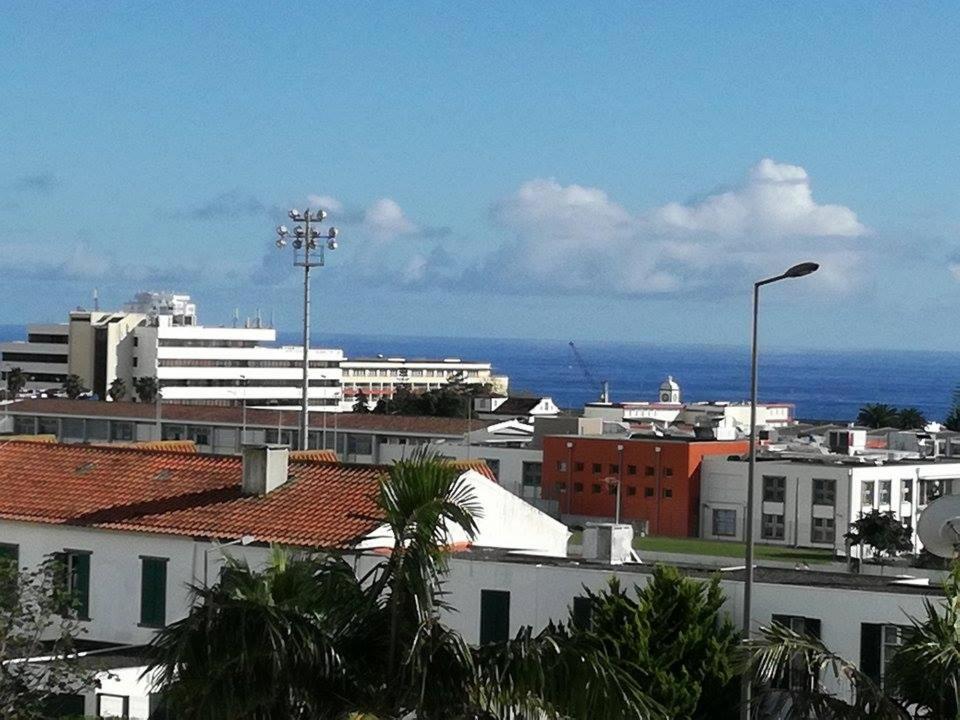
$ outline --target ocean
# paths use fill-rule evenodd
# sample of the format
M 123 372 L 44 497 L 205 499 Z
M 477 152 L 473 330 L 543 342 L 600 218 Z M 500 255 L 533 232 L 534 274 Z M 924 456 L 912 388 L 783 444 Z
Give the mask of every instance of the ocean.
M 600 380 L 609 380 L 613 401 L 655 400 L 660 382 L 671 374 L 681 386 L 684 400 L 746 400 L 749 393 L 749 352 L 747 348 L 690 345 L 662 345 L 615 342 L 576 342 L 594 382 L 588 381 L 565 340 L 539 340 L 413 337 L 314 333 L 313 346 L 340 347 L 350 356 L 454 357 L 492 362 L 496 371 L 509 376 L 512 390 L 551 396 L 562 407 L 575 408 L 598 398 Z M 929 420 L 942 420 L 951 407 L 954 390 L 960 382 L 960 353 L 872 350 L 851 352 L 770 350 L 760 354 L 759 396 L 761 401 L 795 403 L 797 417 L 805 419 L 854 420 L 861 405 L 876 402 L 919 408 Z M 23 326 L 0 326 L 0 340 L 24 339 L 26 330 Z M 279 332 L 281 343 L 297 344 L 298 333 Z

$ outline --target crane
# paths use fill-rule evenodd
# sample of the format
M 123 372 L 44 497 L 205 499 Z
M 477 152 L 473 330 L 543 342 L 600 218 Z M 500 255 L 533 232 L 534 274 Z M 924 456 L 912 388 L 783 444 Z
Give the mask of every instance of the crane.
M 575 359 L 588 383 L 596 387 L 597 382 L 590 371 L 588 366 L 584 360 L 576 346 L 574 341 L 570 340 L 568 344 Z M 600 395 L 599 400 L 603 403 L 609 403 L 609 384 L 607 380 L 600 381 Z

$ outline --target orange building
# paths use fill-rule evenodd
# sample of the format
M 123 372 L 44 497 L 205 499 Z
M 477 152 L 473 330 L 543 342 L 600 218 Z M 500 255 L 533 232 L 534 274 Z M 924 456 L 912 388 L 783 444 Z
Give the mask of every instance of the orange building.
M 724 441 L 676 438 L 647 438 L 635 439 L 576 436 L 545 436 L 543 445 L 541 497 L 558 501 L 561 515 L 566 519 L 610 519 L 616 516 L 617 486 L 620 485 L 620 521 L 645 527 L 648 534 L 680 537 L 697 536 L 699 511 L 701 459 L 706 455 L 730 455 L 747 453 L 748 440 Z

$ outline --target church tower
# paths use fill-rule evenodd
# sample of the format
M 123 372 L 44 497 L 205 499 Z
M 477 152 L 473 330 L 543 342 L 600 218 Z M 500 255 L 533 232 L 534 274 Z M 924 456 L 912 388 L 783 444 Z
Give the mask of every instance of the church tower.
M 660 386 L 659 391 L 659 403 L 681 404 L 681 390 L 679 385 L 672 376 L 668 376 Z

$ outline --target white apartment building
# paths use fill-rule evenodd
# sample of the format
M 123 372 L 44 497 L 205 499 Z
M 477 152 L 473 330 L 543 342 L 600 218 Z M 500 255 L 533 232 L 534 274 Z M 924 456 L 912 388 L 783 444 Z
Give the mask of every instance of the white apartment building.
M 303 360 L 301 346 L 275 347 L 276 331 L 256 324 L 252 327 L 208 327 L 197 323 L 196 306 L 187 295 L 167 293 L 139 293 L 121 312 L 77 310 L 71 313 L 68 325 L 30 325 L 27 342 L 0 344 L 0 371 L 5 382 L 7 372 L 17 367 L 29 377 L 27 390 L 59 389 L 68 374 L 75 374 L 98 398 L 109 399 L 108 390 L 117 377 L 125 382 L 128 398 L 134 398 L 134 380 L 143 377 L 157 377 L 164 400 L 185 403 L 231 405 L 244 404 L 297 409 L 301 403 Z M 311 407 L 323 411 L 348 411 L 353 403 L 343 399 L 340 363 L 345 359 L 341 349 L 310 349 L 308 398 Z
M 437 389 L 457 379 L 464 384 L 489 385 L 494 393 L 503 394 L 507 392 L 509 380 L 506 376 L 494 375 L 491 363 L 465 361 L 459 358 L 427 359 L 409 359 L 402 357 L 378 357 L 372 358 L 350 358 L 342 362 L 344 398 L 353 398 L 362 391 L 371 402 L 392 397 L 397 388 L 403 386 L 415 393 Z
M 24 374 L 26 381 L 24 389 L 30 391 L 42 391 L 60 387 L 69 373 L 69 324 L 34 324 L 27 327 L 28 336 L 26 341 L 0 342 L 0 384 L 5 390 L 8 373 L 17 367 Z
M 915 531 L 918 516 L 929 502 L 945 494 L 960 493 L 960 462 L 929 460 L 887 460 L 839 455 L 823 455 L 800 458 L 760 459 L 755 467 L 754 526 L 757 542 L 798 547 L 832 548 L 836 556 L 846 556 L 845 535 L 853 521 L 875 509 L 884 512 L 891 511 L 906 525 L 913 528 L 913 545 L 917 551 L 923 547 Z M 740 457 L 706 456 L 702 463 L 700 524 L 702 538 L 743 540 L 746 508 L 748 461 Z M 858 556 L 859 548 L 854 548 L 853 555 Z

